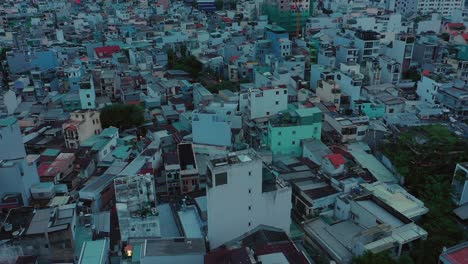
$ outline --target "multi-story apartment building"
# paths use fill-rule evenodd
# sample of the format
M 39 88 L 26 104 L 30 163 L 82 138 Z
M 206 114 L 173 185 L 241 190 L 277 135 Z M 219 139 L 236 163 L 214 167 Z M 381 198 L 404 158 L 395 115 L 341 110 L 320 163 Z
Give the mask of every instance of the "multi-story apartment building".
M 261 225 L 266 225 L 279 228 L 289 233 L 291 221 L 290 215 L 292 206 L 291 201 L 291 187 L 286 183 L 280 180 L 264 169 L 260 156 L 252 150 L 247 150 L 216 157 L 208 161 L 207 176 L 207 184 L 208 238 L 211 248 L 216 248 L 233 239 Z
M 340 108 L 341 92 L 341 90 L 339 84 L 334 80 L 334 76 L 332 75 L 333 79 L 319 80 L 318 82 L 318 86 L 316 90 L 316 95 L 319 97 L 322 102 L 334 104 L 337 110 L 338 109 Z
M 93 135 L 98 135 L 102 130 L 100 119 L 100 113 L 97 111 L 87 110 L 89 111 L 78 110 L 71 113 L 70 120 L 62 125 L 63 134 L 65 139 L 66 147 L 69 148 L 79 148 L 80 144 L 87 139 Z
M 434 104 L 438 101 L 437 94 L 439 90 L 443 89 L 447 89 L 453 87 L 453 81 L 445 76 L 441 75 L 434 74 L 430 74 L 423 77 L 418 83 L 416 92 L 419 97 L 420 101 L 428 102 Z
M 233 134 L 232 129 L 240 129 L 242 124 L 242 117 L 240 112 L 235 112 L 227 111 L 229 112 L 201 110 L 195 110 L 192 114 L 192 129 L 193 143 L 198 144 L 229 147 L 233 142 Z
M 451 16 L 454 10 L 460 10 L 464 9 L 465 5 L 465 0 L 411 0 L 407 2 L 417 2 L 417 8 L 418 12 L 420 12 L 424 14 L 435 12 L 440 12 L 444 16 Z
M 324 115 L 325 119 L 324 119 L 340 136 L 342 142 L 347 142 L 360 141 L 364 138 L 369 125 L 369 116 L 341 116 L 334 112 L 329 112 Z
M 274 156 L 275 155 L 283 155 L 302 156 L 302 150 L 301 141 L 304 139 L 316 139 L 320 140 L 321 136 L 322 116 L 321 111 L 317 108 L 305 108 L 279 114 L 276 118 L 270 120 L 268 128 L 268 144 Z
M 81 105 L 81 109 L 95 109 L 96 107 L 96 95 L 92 75 L 88 74 L 87 74 L 80 80 L 79 87 L 79 94 Z
M 39 181 L 36 164 L 28 162 L 26 158 L 26 153 L 17 119 L 10 117 L 8 118 L 0 119 L 0 149 L 4 150 L 0 152 L 0 180 L 0 196 L 2 199 L 5 195 L 12 194 L 20 194 L 23 204 L 28 206 L 31 196 L 30 187 L 40 182 Z
M 468 118 L 468 87 L 461 85 L 462 86 L 449 88 L 439 89 L 436 97 L 439 103 L 444 107 L 450 110 L 451 113 L 459 116 L 463 118 Z
M 251 120 L 261 118 L 267 118 L 277 114 L 278 112 L 283 111 L 287 109 L 288 93 L 286 85 L 282 85 L 274 87 L 270 86 L 257 89 L 251 89 L 246 93 L 240 95 L 240 110 L 246 113 L 248 118 Z
M 165 172 L 160 176 L 164 177 L 159 182 L 160 185 L 166 185 L 161 187 L 160 190 L 170 195 L 179 195 L 191 192 L 198 189 L 200 186 L 200 180 L 199 171 L 192 145 L 191 143 L 181 143 L 177 145 L 177 152 L 166 152 L 163 157 Z
M 121 176 L 114 179 L 114 183 L 117 213 L 119 224 L 119 228 L 122 241 L 127 241 L 129 237 L 138 238 L 138 237 L 159 236 L 161 235 L 160 222 L 156 209 L 156 196 L 154 178 L 152 174 L 141 175 Z
M 285 29 L 290 32 L 296 32 L 298 16 L 299 16 L 299 25 L 304 26 L 308 17 L 311 15 L 313 9 L 313 5 L 311 0 L 294 1 L 295 0 L 267 0 L 263 5 L 261 9 L 264 14 L 268 15 L 269 22 L 278 24 Z M 298 11 L 300 14 L 298 15 Z

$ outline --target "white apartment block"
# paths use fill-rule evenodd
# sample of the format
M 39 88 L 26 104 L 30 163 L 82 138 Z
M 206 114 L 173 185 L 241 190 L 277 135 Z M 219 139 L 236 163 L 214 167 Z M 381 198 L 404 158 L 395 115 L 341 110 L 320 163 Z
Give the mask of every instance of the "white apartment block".
M 263 166 L 261 158 L 252 149 L 238 152 L 231 153 L 226 156 L 218 156 L 208 162 L 207 177 L 208 238 L 211 250 L 246 233 L 260 225 L 266 225 L 280 228 L 289 234 L 291 219 L 290 214 L 292 206 L 291 199 L 291 187 L 273 176 L 268 181 L 264 181 Z
M 62 125 L 63 134 L 65 139 L 66 147 L 69 148 L 75 149 L 79 148 L 80 144 L 93 135 L 99 135 L 102 130 L 100 119 L 100 114 L 98 111 L 84 110 L 76 110 L 70 114 L 70 120 Z
M 416 92 L 418 96 L 420 101 L 429 102 L 427 103 L 435 104 L 437 99 L 437 92 L 441 89 L 449 88 L 453 86 L 453 82 L 449 79 L 444 77 L 446 76 L 433 74 L 429 76 L 422 76 L 422 79 L 418 83 Z
M 465 4 L 465 0 L 417 0 L 417 1 L 418 11 L 422 13 L 427 13 L 438 12 L 445 16 L 451 16 L 453 11 L 463 9 Z
M 242 112 L 246 113 L 250 120 L 261 118 L 265 118 L 276 115 L 279 112 L 283 111 L 287 109 L 288 97 L 288 93 L 286 85 L 282 85 L 274 87 L 264 87 L 257 89 L 250 89 L 248 93 L 240 95 L 240 100 L 239 105 Z

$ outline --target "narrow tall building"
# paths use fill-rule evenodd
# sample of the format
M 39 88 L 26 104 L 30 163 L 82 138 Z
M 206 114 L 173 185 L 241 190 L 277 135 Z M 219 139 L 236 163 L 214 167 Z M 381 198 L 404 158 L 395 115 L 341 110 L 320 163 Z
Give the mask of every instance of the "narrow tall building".
M 211 249 L 218 247 L 231 240 L 261 225 L 266 225 L 280 228 L 289 233 L 291 221 L 290 213 L 292 208 L 291 199 L 291 187 L 286 183 L 278 179 L 272 174 L 263 168 L 263 164 L 259 155 L 254 150 L 246 150 L 228 154 L 227 156 L 219 156 L 212 159 L 208 162 L 207 175 L 208 238 Z
M 35 184 L 39 183 L 39 178 L 36 165 L 27 161 L 25 148 L 23 143 L 22 136 L 17 119 L 12 117 L 0 119 L 0 199 L 3 199 L 7 195 L 20 195 L 22 201 L 18 202 L 28 206 L 31 198 L 30 188 Z

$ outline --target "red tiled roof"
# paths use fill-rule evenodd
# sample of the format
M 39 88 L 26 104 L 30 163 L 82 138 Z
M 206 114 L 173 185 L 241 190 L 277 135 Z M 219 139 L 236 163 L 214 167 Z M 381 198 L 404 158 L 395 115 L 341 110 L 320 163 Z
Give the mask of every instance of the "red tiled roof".
M 95 52 L 98 58 L 108 58 L 112 57 L 112 54 L 120 51 L 120 47 L 118 46 L 106 46 L 104 47 L 98 47 L 94 49 Z
M 315 107 L 314 106 L 314 104 L 310 102 L 308 102 L 304 104 L 304 107 L 309 108 Z
M 231 56 L 230 59 L 231 62 L 235 62 L 236 60 L 240 58 L 240 56 Z
M 468 263 L 468 247 L 461 249 L 451 253 L 447 254 L 446 258 L 452 262 L 450 263 L 457 264 L 464 264 Z
M 331 154 L 324 156 L 329 159 L 335 167 L 336 168 L 337 168 L 346 163 L 346 161 L 343 156 L 344 155 L 338 154 Z
M 39 165 L 38 169 L 38 173 L 40 177 L 49 176 L 48 173 L 49 168 L 51 167 L 51 163 L 43 163 Z
M 468 33 L 465 33 L 462 35 L 465 41 L 468 41 Z
M 76 126 L 72 124 L 69 125 L 64 128 L 67 129 L 78 130 Z
M 233 21 L 231 19 L 227 17 L 223 17 L 222 20 L 224 22 L 229 23 Z
M 422 75 L 426 76 L 430 75 L 431 71 L 427 70 L 423 70 L 422 73 Z
M 460 27 L 464 27 L 464 24 L 462 23 L 447 23 L 447 27 L 452 28 Z

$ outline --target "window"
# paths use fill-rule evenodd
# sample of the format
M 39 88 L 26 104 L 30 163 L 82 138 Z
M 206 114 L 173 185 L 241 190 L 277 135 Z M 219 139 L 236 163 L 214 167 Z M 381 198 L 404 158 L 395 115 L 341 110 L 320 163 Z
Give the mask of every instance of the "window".
M 292 131 L 292 134 L 295 135 L 296 133 L 296 131 Z
M 248 193 L 251 194 L 251 189 L 250 190 L 249 188 Z
M 249 174 L 250 177 L 252 174 L 252 172 L 250 170 L 248 174 Z
M 270 112 L 266 112 L 266 115 L 270 115 Z
M 282 134 L 280 130 L 278 133 L 279 136 Z
M 279 95 L 279 91 L 276 91 L 276 95 Z
M 294 141 L 292 141 L 292 145 L 295 145 L 297 143 Z
M 248 210 L 251 211 L 251 206 L 248 206 Z
M 90 98 L 90 94 L 86 94 L 86 97 L 89 98 Z
M 248 226 L 250 227 L 251 226 L 251 222 L 248 222 Z
M 222 172 L 224 173 L 219 173 L 215 175 L 215 182 L 216 186 L 227 184 L 227 172 Z
M 278 105 L 279 105 L 279 101 L 276 101 L 275 104 Z
M 152 230 L 150 229 L 146 229 L 146 232 L 150 232 Z
M 283 90 L 285 91 L 282 93 L 287 94 L 287 90 Z
M 278 146 L 281 146 L 281 142 L 278 142 Z
M 91 102 L 86 103 L 89 105 L 87 106 L 91 106 Z

